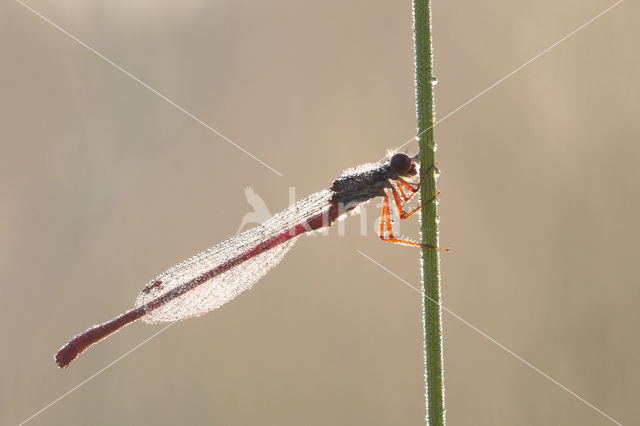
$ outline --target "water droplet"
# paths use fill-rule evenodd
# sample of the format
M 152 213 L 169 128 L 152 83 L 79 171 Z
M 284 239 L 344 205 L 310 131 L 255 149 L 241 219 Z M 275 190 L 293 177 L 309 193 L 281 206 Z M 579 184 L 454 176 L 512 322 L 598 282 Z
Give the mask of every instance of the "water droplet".
M 438 81 L 437 77 L 433 76 L 431 76 L 430 79 L 431 85 L 433 86 L 437 85 Z

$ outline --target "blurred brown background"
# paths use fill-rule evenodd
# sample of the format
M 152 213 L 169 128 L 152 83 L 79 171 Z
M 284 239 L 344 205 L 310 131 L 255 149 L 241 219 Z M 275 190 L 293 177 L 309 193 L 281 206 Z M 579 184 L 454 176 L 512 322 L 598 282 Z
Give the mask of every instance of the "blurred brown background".
M 162 328 L 136 323 L 89 350 L 63 372 L 55 367 L 52 354 L 72 335 L 128 309 L 145 283 L 172 264 L 233 234 L 248 211 L 244 186 L 252 186 L 274 213 L 287 206 L 290 185 L 300 197 L 327 187 L 342 169 L 377 159 L 415 134 L 412 40 L 410 2 L 186 1 L 34 2 L 30 6 L 284 174 L 276 175 L 20 5 L 5 1 L 0 9 L 0 242 L 0 424 L 17 424 Z M 639 424 L 639 265 L 639 114 L 638 3 L 626 1 L 436 127 L 441 171 L 441 242 L 455 249 L 442 258 L 443 300 L 448 308 L 623 424 Z M 419 285 L 418 251 L 380 243 L 374 234 L 360 236 L 358 218 L 348 218 L 345 237 L 302 238 L 285 260 L 250 291 L 217 312 L 176 324 L 30 421 L 30 425 L 201 424 L 230 425 L 420 425 L 425 421 L 420 295 L 355 252 L 360 249 L 414 285 Z M 433 1 L 437 115 L 442 117 L 614 3 L 602 0 L 515 2 Z M 447 420 L 452 425 L 604 425 L 613 423 L 452 316 L 443 313 Z M 401 231 L 417 239 L 418 228 L 415 220 Z M 371 230 L 376 206 L 368 206 Z

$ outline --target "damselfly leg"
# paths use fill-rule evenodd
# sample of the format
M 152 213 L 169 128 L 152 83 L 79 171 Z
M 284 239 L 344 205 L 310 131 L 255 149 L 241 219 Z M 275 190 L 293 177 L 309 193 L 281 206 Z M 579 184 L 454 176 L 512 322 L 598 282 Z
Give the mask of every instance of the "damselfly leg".
M 389 197 L 385 193 L 380 221 L 379 237 L 382 241 L 399 244 L 403 244 L 411 246 L 431 248 L 440 251 L 449 251 L 449 248 L 441 248 L 408 240 L 399 239 L 394 236 L 391 220 Z M 395 198 L 399 213 L 404 213 L 401 209 L 399 198 Z M 406 215 L 403 219 L 410 216 L 422 206 L 419 206 L 410 213 Z M 427 204 L 434 201 L 438 197 L 436 195 L 425 204 Z M 386 233 L 384 232 L 386 227 Z
M 397 182 L 395 187 L 391 187 L 392 192 L 396 206 L 400 219 L 405 219 L 411 216 L 422 207 L 429 204 L 437 198 L 439 192 L 433 197 L 425 203 L 415 208 L 409 212 L 405 212 L 402 206 L 401 198 L 408 203 L 419 190 L 429 172 L 437 166 L 437 163 L 435 163 L 427 169 L 423 174 L 421 180 L 415 186 L 400 178 Z M 407 196 L 404 191 L 403 187 L 407 189 L 411 194 Z
M 409 212 L 405 212 L 402 205 L 402 200 L 406 202 L 410 201 L 419 190 L 423 183 L 426 176 L 432 169 L 436 167 L 437 163 L 433 163 L 423 174 L 421 179 L 418 184 L 412 184 L 402 179 L 398 179 L 396 186 L 392 186 L 391 189 L 397 211 L 400 219 L 407 219 L 424 206 L 429 204 L 437 199 L 439 192 L 425 203 L 415 208 Z M 382 208 L 380 222 L 379 236 L 382 241 L 420 247 L 426 247 L 441 251 L 449 251 L 449 248 L 444 249 L 408 240 L 399 239 L 394 236 L 391 219 L 389 197 L 385 192 Z M 411 194 L 409 195 L 405 194 L 404 188 Z
M 403 209 L 401 200 L 399 195 L 395 188 L 391 188 L 395 203 L 400 219 L 406 219 L 411 216 L 421 208 L 424 206 L 429 204 L 435 200 L 439 194 L 439 191 L 436 193 L 437 194 L 425 203 L 415 208 L 411 211 L 407 213 Z
M 397 187 L 403 200 L 406 202 L 410 201 L 417 191 L 415 191 L 413 187 L 407 185 L 410 185 L 404 181 L 398 181 L 396 184 Z M 410 191 L 410 195 L 408 196 L 406 195 L 404 191 L 403 186 L 404 186 Z
M 395 238 L 392 227 L 389 203 L 389 197 L 385 193 L 383 204 L 380 220 L 379 237 L 382 241 L 393 243 L 402 244 L 413 246 L 422 246 L 422 244 L 417 242 L 406 240 L 402 240 Z M 385 225 L 386 227 L 386 236 L 385 233 Z

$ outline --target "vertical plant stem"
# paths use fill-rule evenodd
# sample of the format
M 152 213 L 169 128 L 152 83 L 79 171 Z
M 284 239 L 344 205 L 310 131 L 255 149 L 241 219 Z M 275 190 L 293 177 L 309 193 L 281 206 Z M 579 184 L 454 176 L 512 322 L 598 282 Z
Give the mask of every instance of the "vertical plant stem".
M 445 426 L 442 337 L 440 275 L 439 268 L 439 251 L 424 246 L 422 253 L 423 315 L 425 346 L 425 365 L 427 420 L 429 426 Z M 431 7 L 430 0 L 414 0 L 413 4 L 414 20 L 417 118 L 421 167 L 424 170 L 435 163 L 435 145 L 433 127 L 435 119 L 433 96 L 433 89 L 431 23 Z M 432 202 L 421 208 L 421 231 L 423 244 L 433 247 L 438 247 L 438 227 L 436 203 Z M 436 195 L 436 174 L 434 170 L 425 178 L 420 194 L 422 200 L 429 200 Z

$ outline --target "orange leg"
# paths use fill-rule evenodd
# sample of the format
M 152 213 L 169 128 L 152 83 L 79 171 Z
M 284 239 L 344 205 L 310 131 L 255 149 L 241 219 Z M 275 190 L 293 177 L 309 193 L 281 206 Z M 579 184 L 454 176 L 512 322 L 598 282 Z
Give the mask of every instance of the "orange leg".
M 397 183 L 399 187 L 401 186 L 405 188 L 414 195 L 419 189 L 419 183 L 418 185 L 414 187 L 414 185 L 400 178 Z
M 385 241 L 384 236 L 384 227 L 386 219 L 386 218 L 389 214 L 388 199 L 385 194 L 385 201 L 387 201 L 385 205 L 384 201 L 381 213 L 379 229 L 379 236 L 381 240 Z
M 433 248 L 433 249 L 441 251 L 449 251 L 449 248 L 445 249 L 440 248 L 412 241 L 398 239 L 394 236 L 392 227 L 389 202 L 389 197 L 385 194 L 381 213 L 379 233 L 379 237 L 382 241 L 399 244 L 403 244 L 412 246 Z M 394 194 L 394 198 L 400 214 L 404 214 L 405 218 L 410 216 L 422 206 L 415 209 L 408 214 L 401 209 L 399 197 L 394 188 L 391 188 Z M 431 202 L 437 197 L 433 197 L 429 202 Z M 385 237 L 385 224 L 387 233 Z
M 404 201 L 409 201 L 419 190 L 423 183 L 427 175 L 431 170 L 437 166 L 437 163 L 432 164 L 423 174 L 419 183 L 416 185 L 410 183 L 401 178 L 398 179 L 397 185 L 402 194 Z M 401 186 L 407 189 L 412 195 L 406 196 Z
M 380 231 L 379 236 L 382 241 L 393 243 L 402 244 L 421 247 L 423 245 L 420 243 L 411 241 L 403 240 L 398 239 L 394 237 L 392 228 L 390 212 L 389 203 L 389 198 L 385 193 L 385 198 L 384 198 L 380 222 Z M 386 224 L 387 235 L 385 238 L 384 231 L 384 226 Z
M 408 213 L 403 210 L 401 202 L 400 197 L 395 187 L 391 188 L 394 199 L 394 200 L 400 219 L 405 219 L 411 216 L 423 206 L 418 206 Z
M 396 207 L 398 211 L 400 219 L 405 219 L 411 216 L 422 207 L 432 202 L 436 199 L 439 194 L 439 192 L 433 197 L 424 204 L 417 207 L 408 213 L 404 211 L 401 204 L 400 197 L 397 192 L 395 188 L 391 187 Z M 400 189 L 399 187 L 400 191 L 403 191 Z
M 410 200 L 410 197 L 407 197 L 407 196 L 404 191 L 403 188 L 399 182 L 398 183 L 397 181 L 396 186 L 403 200 L 406 202 Z M 412 195 L 413 197 L 413 194 Z

